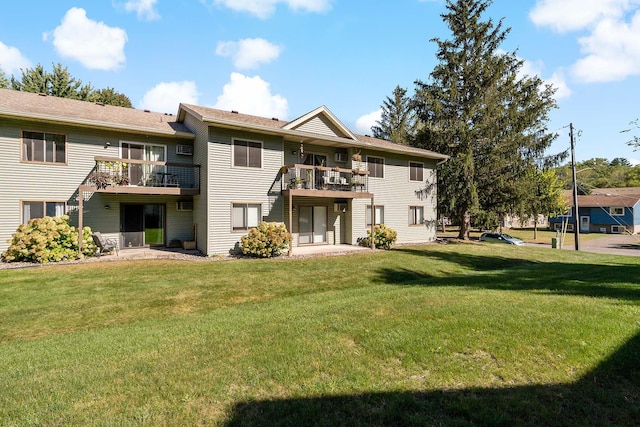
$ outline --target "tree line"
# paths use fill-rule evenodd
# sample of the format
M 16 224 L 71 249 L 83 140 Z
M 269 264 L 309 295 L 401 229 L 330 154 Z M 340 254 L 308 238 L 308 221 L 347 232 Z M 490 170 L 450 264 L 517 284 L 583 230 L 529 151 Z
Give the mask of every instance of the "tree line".
M 67 67 L 54 63 L 51 71 L 45 70 L 43 66 L 39 64 L 33 68 L 21 69 L 21 76 L 18 80 L 13 74 L 9 79 L 0 67 L 0 88 L 9 88 L 15 90 L 34 93 L 43 93 L 47 95 L 124 107 L 132 107 L 130 99 L 125 95 L 110 87 L 102 89 L 97 89 L 88 84 L 83 84 L 82 81 L 71 76 Z
M 640 187 L 640 165 L 632 166 L 628 159 L 618 157 L 610 161 L 605 158 L 594 158 L 584 161 L 576 163 L 577 176 L 576 177 L 578 190 L 579 194 L 590 194 L 594 188 L 610 188 L 633 187 Z M 573 184 L 571 164 L 565 164 L 555 169 L 564 189 L 571 189 Z

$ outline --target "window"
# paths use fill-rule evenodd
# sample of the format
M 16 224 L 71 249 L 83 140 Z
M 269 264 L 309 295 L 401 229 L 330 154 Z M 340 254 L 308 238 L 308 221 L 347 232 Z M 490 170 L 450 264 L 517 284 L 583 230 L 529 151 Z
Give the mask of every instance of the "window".
M 379 225 L 384 223 L 384 206 L 376 205 L 375 206 L 375 224 L 373 225 Z M 371 205 L 367 205 L 366 210 L 366 225 L 369 226 L 371 225 Z
M 258 226 L 261 221 L 261 204 L 237 203 L 232 204 L 232 227 L 234 231 L 245 231 Z
M 242 140 L 233 140 L 233 166 L 239 167 L 262 168 L 262 143 L 258 142 Z
M 379 157 L 367 156 L 368 169 L 370 177 L 379 178 L 384 178 L 384 159 Z
M 23 131 L 22 136 L 22 149 L 21 160 L 27 162 L 38 162 L 64 164 L 66 163 L 66 139 L 65 135 L 36 132 Z
M 315 166 L 326 166 L 327 164 L 327 157 L 326 155 L 310 153 L 305 153 L 303 156 L 302 160 L 302 164 L 306 165 Z
M 610 215 L 615 216 L 624 216 L 624 207 L 610 207 Z
M 564 213 L 560 215 L 558 215 L 559 218 L 570 217 L 572 217 L 572 212 L 573 208 L 568 208 L 567 212 Z
M 410 181 L 423 181 L 423 169 L 424 165 L 423 163 L 415 162 L 411 162 L 409 163 L 410 175 Z
M 409 209 L 409 225 L 422 225 L 424 221 L 424 207 L 420 206 L 410 206 Z
M 625 231 L 625 227 L 624 226 L 616 225 L 612 225 L 611 228 L 611 233 L 618 234 L 622 233 Z
M 25 224 L 30 220 L 36 218 L 41 218 L 45 216 L 57 217 L 65 214 L 65 202 L 43 201 L 22 201 L 22 223 Z

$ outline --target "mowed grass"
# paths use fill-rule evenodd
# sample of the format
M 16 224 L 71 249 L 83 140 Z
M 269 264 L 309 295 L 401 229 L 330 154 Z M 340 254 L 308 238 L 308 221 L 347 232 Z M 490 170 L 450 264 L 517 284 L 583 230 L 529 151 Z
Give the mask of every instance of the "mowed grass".
M 291 260 L 194 262 L 160 260 L 92 263 L 0 271 L 0 425 L 431 425 L 635 425 L 640 417 L 640 259 L 534 248 L 478 244 L 447 244 L 397 248 L 393 251 Z
M 562 235 L 558 235 L 555 231 L 550 230 L 547 228 L 539 228 L 536 233 L 533 228 L 515 228 L 511 229 L 503 228 L 503 232 L 512 236 L 520 239 L 527 243 L 534 243 L 551 245 L 553 238 L 558 237 L 562 240 Z M 588 241 L 605 237 L 611 235 L 604 233 L 580 233 L 580 241 Z M 568 232 L 564 235 L 563 248 L 574 248 L 575 244 L 575 238 L 573 233 Z M 438 237 L 448 237 L 453 238 L 457 237 L 459 231 L 457 227 L 447 227 L 446 232 L 438 232 Z M 479 230 L 471 230 L 469 238 L 478 240 L 483 232 Z

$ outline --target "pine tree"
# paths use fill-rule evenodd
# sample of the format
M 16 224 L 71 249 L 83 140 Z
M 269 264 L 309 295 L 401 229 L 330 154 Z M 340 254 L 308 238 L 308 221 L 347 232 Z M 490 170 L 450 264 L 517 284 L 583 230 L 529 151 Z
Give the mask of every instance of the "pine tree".
M 412 105 L 412 101 L 410 97 L 406 96 L 407 90 L 397 85 L 393 92 L 393 97 L 387 97 L 382 106 L 382 112 L 381 119 L 376 122 L 377 126 L 372 127 L 373 136 L 377 138 L 388 140 L 401 144 L 409 144 L 411 140 L 415 135 L 416 127 L 416 121 L 415 112 Z
M 10 82 L 11 89 L 27 92 L 42 93 L 53 96 L 94 102 L 98 102 L 109 105 L 132 107 L 131 101 L 123 94 L 116 92 L 113 88 L 99 89 L 95 89 L 89 84 L 82 84 L 82 81 L 75 78 L 70 74 L 67 67 L 64 67 L 60 64 L 53 65 L 52 73 L 47 71 L 39 64 L 34 68 L 21 69 L 22 76 L 19 81 L 12 75 Z
M 557 135 L 547 133 L 548 114 L 556 105 L 553 96 L 555 90 L 536 76 L 518 76 L 523 64 L 514 52 L 506 53 L 499 49 L 510 30 L 504 29 L 502 19 L 495 25 L 491 19 L 483 21 L 482 16 L 490 4 L 491 0 L 447 0 L 447 12 L 441 16 L 452 31 L 452 40 L 432 39 L 438 46 L 437 55 L 438 63 L 430 75 L 430 82 L 416 81 L 415 103 L 421 127 L 416 137 L 414 145 L 452 156 L 439 170 L 438 192 L 440 213 L 460 224 L 459 238 L 468 239 L 472 218 L 502 218 L 506 215 L 516 213 L 522 201 L 528 198 L 526 180 L 531 179 L 531 169 L 543 159 L 544 153 Z
M 5 74 L 2 68 L 0 66 L 0 88 L 6 88 L 10 86 L 10 82 L 6 75 Z

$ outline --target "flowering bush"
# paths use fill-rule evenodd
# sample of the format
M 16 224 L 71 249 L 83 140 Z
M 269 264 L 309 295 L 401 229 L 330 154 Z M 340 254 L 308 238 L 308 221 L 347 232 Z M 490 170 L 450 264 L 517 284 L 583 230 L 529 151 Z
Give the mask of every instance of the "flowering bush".
M 241 245 L 243 254 L 258 257 L 267 258 L 281 255 L 289 246 L 292 240 L 291 234 L 287 230 L 284 224 L 273 222 L 261 222 L 258 226 L 250 230 L 249 233 L 241 238 Z
M 383 224 L 374 226 L 374 242 L 375 248 L 382 249 L 390 249 L 392 245 L 396 242 L 397 238 L 397 232 L 391 228 L 387 227 Z M 371 230 L 367 230 L 367 237 L 358 238 L 358 243 L 362 246 L 367 247 L 371 247 Z
M 76 228 L 69 225 L 69 217 L 65 215 L 58 217 L 48 217 L 31 219 L 27 224 L 21 224 L 8 242 L 10 246 L 2 255 L 2 259 L 7 262 L 16 262 L 21 261 L 42 263 L 76 259 L 78 255 L 78 232 Z M 83 228 L 83 246 L 82 251 L 83 255 L 94 255 L 97 249 L 91 237 L 92 232 L 88 226 Z

